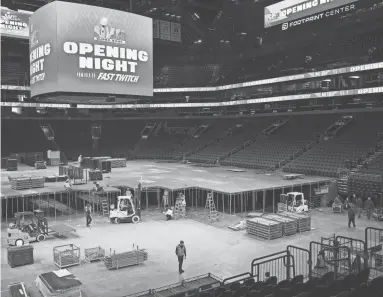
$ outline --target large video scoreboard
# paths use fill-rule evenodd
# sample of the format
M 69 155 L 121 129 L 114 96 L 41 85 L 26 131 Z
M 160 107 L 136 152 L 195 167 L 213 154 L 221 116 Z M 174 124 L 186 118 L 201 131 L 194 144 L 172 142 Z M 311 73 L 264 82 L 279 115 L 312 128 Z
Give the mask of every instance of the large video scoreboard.
M 280 25 L 282 30 L 287 30 L 304 24 L 327 19 L 334 16 L 339 16 L 354 11 L 358 0 L 285 0 L 266 7 L 264 10 L 264 22 L 265 28 L 268 28 Z

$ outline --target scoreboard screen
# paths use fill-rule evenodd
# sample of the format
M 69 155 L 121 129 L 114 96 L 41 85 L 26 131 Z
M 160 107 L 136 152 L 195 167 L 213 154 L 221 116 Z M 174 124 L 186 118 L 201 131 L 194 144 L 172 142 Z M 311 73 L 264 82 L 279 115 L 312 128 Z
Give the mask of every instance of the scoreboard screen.
M 316 21 L 323 20 L 330 17 L 344 14 L 355 10 L 358 0 L 285 0 L 269 6 L 265 7 L 264 12 L 264 24 L 265 28 L 268 28 L 280 25 L 282 30 L 286 30 L 293 27 Z

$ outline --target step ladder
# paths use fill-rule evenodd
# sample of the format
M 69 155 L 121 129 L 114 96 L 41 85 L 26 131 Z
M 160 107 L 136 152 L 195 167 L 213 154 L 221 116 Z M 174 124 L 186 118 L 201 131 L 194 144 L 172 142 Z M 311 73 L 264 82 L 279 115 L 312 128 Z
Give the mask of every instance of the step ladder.
M 218 221 L 218 212 L 215 207 L 215 203 L 214 202 L 212 192 L 208 193 L 206 202 L 205 211 L 205 215 L 206 213 L 210 222 L 217 221 Z
M 102 214 L 103 216 L 107 216 L 108 218 L 109 214 L 109 208 L 108 204 L 106 200 L 102 200 Z
M 186 218 L 186 205 L 185 196 L 182 194 L 180 194 L 176 199 L 175 207 L 174 212 L 174 217 L 175 219 L 182 218 Z

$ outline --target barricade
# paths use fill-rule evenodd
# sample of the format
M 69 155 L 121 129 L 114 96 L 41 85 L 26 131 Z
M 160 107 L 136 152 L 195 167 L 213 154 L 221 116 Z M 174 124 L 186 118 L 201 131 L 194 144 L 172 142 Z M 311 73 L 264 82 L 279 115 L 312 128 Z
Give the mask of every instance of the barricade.
M 370 277 L 374 277 L 376 276 L 383 275 L 383 229 L 379 228 L 369 227 L 365 229 L 365 238 L 366 248 L 368 256 L 368 265 L 371 269 Z
M 312 275 L 312 263 L 310 250 L 299 247 L 290 245 L 288 246 L 287 247 L 287 252 L 294 257 L 295 262 L 295 271 L 296 275 L 302 275 L 304 279 L 304 281 L 306 281 L 310 279 Z
M 351 266 L 350 249 L 346 246 L 340 246 L 336 243 L 333 245 L 329 245 L 318 242 L 311 241 L 310 244 L 310 250 L 312 266 L 312 277 L 321 277 L 328 272 L 334 272 L 334 277 L 335 279 L 343 277 L 351 272 Z M 323 254 L 324 265 L 318 265 L 318 258 Z
M 268 272 L 271 277 L 277 277 L 278 281 L 287 279 L 291 279 L 295 277 L 295 264 L 294 257 L 287 252 L 289 251 L 283 251 L 255 259 L 251 263 L 251 273 L 256 281 L 264 281 L 265 273 Z

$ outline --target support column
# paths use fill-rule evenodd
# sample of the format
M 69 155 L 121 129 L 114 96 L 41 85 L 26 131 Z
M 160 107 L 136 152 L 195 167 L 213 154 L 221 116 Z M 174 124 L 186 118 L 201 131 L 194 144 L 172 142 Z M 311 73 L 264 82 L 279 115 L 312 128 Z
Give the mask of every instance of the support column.
M 5 200 L 5 205 L 6 213 L 5 211 L 6 224 L 8 224 L 8 214 L 7 216 L 8 212 L 8 197 L 6 197 Z
M 256 202 L 255 197 L 256 199 L 255 195 L 255 191 L 252 191 L 252 210 L 255 211 Z
M 244 203 L 243 199 L 244 197 L 243 192 L 238 195 L 240 198 L 240 202 L 241 212 L 241 216 L 242 214 L 244 209 L 243 205 Z
M 275 190 L 273 187 L 273 213 L 275 213 Z
M 148 210 L 148 188 L 146 188 L 146 210 Z
M 223 192 L 222 194 L 222 202 L 223 206 L 222 213 L 225 213 L 225 200 L 226 196 Z
M 232 199 L 232 194 L 229 194 L 229 213 L 231 214 Z
M 55 222 L 56 220 L 57 215 L 56 202 L 56 192 L 53 193 L 54 197 L 54 210 L 55 214 L 54 212 L 55 218 Z
M 266 192 L 267 191 L 263 190 L 263 213 L 265 213 L 265 209 L 266 197 Z

